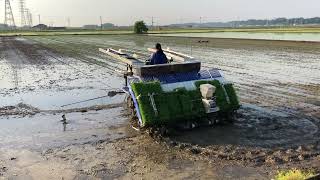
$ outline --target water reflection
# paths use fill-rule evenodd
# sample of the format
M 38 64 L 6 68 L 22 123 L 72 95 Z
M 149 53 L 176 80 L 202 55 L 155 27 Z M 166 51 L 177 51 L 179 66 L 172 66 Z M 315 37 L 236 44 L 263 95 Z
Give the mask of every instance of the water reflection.
M 161 36 L 169 36 L 190 37 L 197 37 L 202 38 L 200 37 L 215 38 L 227 38 L 246 39 L 253 39 L 274 40 L 278 40 L 299 41 L 305 41 L 316 42 L 320 42 L 320 33 L 274 33 L 254 32 L 210 32 L 208 33 L 189 33 L 169 34 L 161 34 Z M 154 36 L 159 36 L 157 35 L 151 35 Z

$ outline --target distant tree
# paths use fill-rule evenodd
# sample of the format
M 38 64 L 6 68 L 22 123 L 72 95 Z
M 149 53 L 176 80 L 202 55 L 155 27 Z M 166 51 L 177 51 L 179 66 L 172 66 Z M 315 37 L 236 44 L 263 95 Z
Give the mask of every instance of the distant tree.
M 135 21 L 134 27 L 134 31 L 136 34 L 140 34 L 147 33 L 148 31 L 148 29 L 145 23 L 143 22 L 145 21 L 137 21 L 136 23 Z

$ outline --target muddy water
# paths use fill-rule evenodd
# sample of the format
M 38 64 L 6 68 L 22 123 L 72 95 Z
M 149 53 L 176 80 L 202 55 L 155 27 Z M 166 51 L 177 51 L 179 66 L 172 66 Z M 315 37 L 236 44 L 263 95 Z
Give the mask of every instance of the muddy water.
M 272 40 L 277 40 L 298 41 L 305 41 L 316 42 L 320 42 L 320 33 L 275 33 L 269 32 L 271 33 L 266 33 L 256 32 L 258 33 L 252 32 L 213 32 L 209 33 L 187 33 L 167 34 L 163 34 L 159 36 L 168 36 L 189 37 L 197 37 L 218 38 L 226 38 L 247 39 L 253 39 Z
M 35 46 L 26 50 L 25 47 L 29 46 L 26 40 L 23 41 L 19 40 L 13 41 L 3 38 L 2 41 L 2 46 L 13 47 L 7 50 L 2 50 L 0 65 L 3 70 L 0 72 L 1 82 L 1 89 L 2 99 L 0 103 L 0 107 L 3 106 L 15 105 L 19 103 L 27 104 L 37 108 L 50 110 L 55 109 L 61 109 L 61 106 L 75 102 L 98 97 L 105 96 L 110 89 L 121 87 L 122 81 L 118 78 L 112 77 L 101 68 L 94 65 L 89 65 L 80 61 L 70 58 L 62 58 L 43 48 Z M 90 101 L 76 106 L 86 107 L 92 105 L 109 104 L 122 102 L 123 97 L 119 97 L 112 98 L 102 98 L 95 101 Z
M 123 82 L 117 77 L 112 76 L 102 68 L 93 64 L 88 64 L 71 57 L 64 57 L 44 47 L 38 45 L 33 41 L 23 38 L 0 38 L 0 84 L 0 114 L 5 116 L 0 116 L 0 135 L 1 139 L 0 148 L 8 148 L 15 147 L 44 148 L 61 146 L 73 143 L 82 143 L 94 141 L 119 138 L 127 136 L 125 128 L 128 124 L 126 114 L 118 104 L 123 102 L 124 96 L 106 97 L 108 91 L 120 88 Z M 113 133 L 108 129 L 113 127 L 123 127 L 120 134 L 116 129 Z M 61 123 L 62 115 L 66 115 L 67 119 L 67 124 Z M 86 101 L 72 105 L 65 106 L 63 105 L 72 104 L 80 101 Z M 98 97 L 104 97 L 102 98 L 94 99 Z M 94 106 L 101 106 L 97 108 Z
M 8 168 L 9 175 L 20 174 L 22 179 L 37 177 L 49 179 L 65 174 L 70 179 L 77 177 L 113 177 L 130 176 L 138 178 L 151 178 L 147 174 L 160 177 L 192 178 L 199 177 L 207 178 L 234 179 L 235 175 L 249 179 L 264 179 L 266 174 L 260 176 L 257 168 L 252 169 L 233 164 L 216 169 L 212 172 L 209 165 L 202 161 L 191 163 L 188 155 L 181 157 L 181 151 L 168 150 L 162 146 L 143 136 L 132 137 L 125 110 L 117 104 L 123 102 L 124 96 L 108 97 L 64 107 L 63 105 L 106 95 L 110 89 L 118 89 L 122 86 L 123 80 L 120 71 L 124 66 L 98 52 L 98 47 L 109 47 L 130 49 L 143 52 L 155 42 L 161 42 L 164 47 L 168 46 L 175 50 L 194 55 L 202 61 L 204 68 L 221 68 L 227 79 L 235 83 L 243 106 L 239 111 L 234 124 L 223 125 L 183 133 L 174 137 L 170 137 L 170 141 L 199 145 L 211 152 L 211 146 L 222 146 L 231 145 L 251 148 L 286 149 L 319 144 L 320 80 L 319 76 L 320 64 L 319 44 L 252 41 L 210 39 L 210 43 L 204 44 L 198 43 L 198 39 L 166 37 L 166 38 L 139 36 L 52 36 L 48 37 L 0 38 L 0 115 L 0 140 L 0 149 L 3 153 L 0 157 L 0 167 L 4 161 Z M 30 161 L 29 155 L 22 149 L 47 149 L 54 148 L 43 155 L 31 153 L 34 160 Z M 65 127 L 60 120 L 65 113 L 68 123 Z M 17 163 L 7 160 L 18 155 Z M 148 165 L 157 171 L 149 171 L 144 175 Z M 315 157 L 320 150 L 313 150 L 312 153 Z M 302 165 L 306 162 L 314 162 L 310 159 L 299 163 Z M 18 152 L 12 150 L 16 147 L 23 150 Z M 200 168 L 198 174 L 191 169 Z M 97 105 L 112 105 L 110 106 L 94 107 Z M 150 53 L 145 53 L 144 60 Z M 225 160 L 220 161 L 225 166 Z
M 76 113 L 68 113 L 66 116 L 67 120 L 67 124 L 61 122 L 63 113 L 52 114 L 44 113 L 40 113 L 33 116 L 19 117 L 20 116 L 0 117 L 0 135 L 1 139 L 0 146 L 2 148 L 12 148 L 21 149 L 23 148 L 44 149 L 65 146 L 70 144 L 70 142 L 77 144 L 90 143 L 100 141 L 110 141 L 131 135 L 124 133 L 125 124 L 127 124 L 127 117 L 122 115 L 122 108 L 115 108 L 113 109 L 103 110 L 95 112 L 94 111 L 85 113 L 78 112 Z
M 192 132 L 186 132 L 181 135 L 170 137 L 175 141 L 192 144 L 198 144 L 202 146 L 217 145 L 227 146 L 229 145 L 250 147 L 257 148 L 255 147 L 270 148 L 295 148 L 300 146 L 313 144 L 318 142 L 318 139 L 314 137 L 319 137 L 319 121 L 316 119 L 290 114 L 285 111 L 268 111 L 267 109 L 254 106 L 245 103 L 239 111 L 236 120 L 233 124 L 228 124 L 202 129 L 197 129 Z
M 142 52 L 148 47 L 152 47 L 155 41 L 162 43 L 164 47 L 169 47 L 175 50 L 190 54 L 202 61 L 204 68 L 218 68 L 222 70 L 227 79 L 234 83 L 238 90 L 241 101 L 245 105 L 241 110 L 239 115 L 243 118 L 238 118 L 234 126 L 230 127 L 233 133 L 229 134 L 231 138 L 234 136 L 243 136 L 230 144 L 243 144 L 253 146 L 273 147 L 278 146 L 282 147 L 299 145 L 299 143 L 310 143 L 314 142 L 313 136 L 318 135 L 318 123 L 320 116 L 320 109 L 319 105 L 320 99 L 320 53 L 316 50 L 320 47 L 319 43 L 312 44 L 304 43 L 284 43 L 275 41 L 271 43 L 262 41 L 235 41 L 225 42 L 221 40 L 209 39 L 209 43 L 199 44 L 197 39 L 175 38 L 144 37 L 126 36 L 105 36 L 107 37 L 84 36 L 74 37 L 68 36 L 66 37 L 34 37 L 32 40 L 60 49 L 60 50 L 68 44 L 73 46 L 69 53 L 77 53 L 80 58 L 84 54 L 97 57 L 88 59 L 93 62 L 99 59 L 103 62 L 113 65 L 117 65 L 115 61 L 107 58 L 100 54 L 95 54 L 95 50 L 99 47 L 110 47 L 130 49 Z M 211 136 L 204 138 L 208 142 L 198 142 L 199 138 L 204 135 L 191 133 L 180 140 L 190 140 L 194 143 L 206 144 L 219 143 L 219 140 L 215 141 L 210 140 Z M 224 130 L 218 128 L 208 132 L 210 133 L 222 142 L 229 143 L 225 138 Z M 296 137 L 303 137 L 300 141 L 296 141 Z M 145 57 L 150 56 L 146 52 Z M 108 70 L 111 74 L 114 71 Z

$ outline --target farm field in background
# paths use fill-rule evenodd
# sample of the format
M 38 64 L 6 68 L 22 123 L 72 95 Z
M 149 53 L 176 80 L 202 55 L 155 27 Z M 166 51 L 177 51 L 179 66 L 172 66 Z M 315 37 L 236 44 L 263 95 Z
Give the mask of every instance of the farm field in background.
M 200 33 L 223 32 L 241 32 L 264 33 L 320 33 L 320 27 L 271 27 L 269 28 L 258 27 L 254 28 L 162 28 L 160 31 L 158 28 L 150 29 L 149 34 L 163 34 L 184 33 Z M 132 28 L 125 28 L 121 29 L 99 30 L 70 29 L 58 31 L 51 30 L 41 31 L 34 30 L 28 31 L 21 30 L 11 31 L 0 31 L 0 36 L 11 36 L 18 35 L 31 36 L 35 36 L 44 35 L 42 36 L 51 35 L 110 35 L 129 34 L 133 34 Z

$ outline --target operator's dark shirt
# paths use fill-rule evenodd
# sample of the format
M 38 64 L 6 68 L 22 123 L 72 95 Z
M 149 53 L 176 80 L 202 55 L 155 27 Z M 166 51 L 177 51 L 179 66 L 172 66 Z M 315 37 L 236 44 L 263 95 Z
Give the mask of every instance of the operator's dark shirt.
M 150 65 L 161 64 L 165 64 L 169 61 L 168 60 L 166 56 L 163 51 L 160 50 L 160 51 L 155 52 L 151 57 L 150 61 Z

